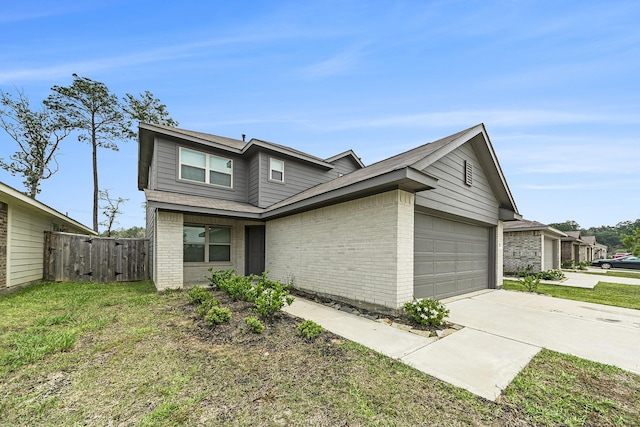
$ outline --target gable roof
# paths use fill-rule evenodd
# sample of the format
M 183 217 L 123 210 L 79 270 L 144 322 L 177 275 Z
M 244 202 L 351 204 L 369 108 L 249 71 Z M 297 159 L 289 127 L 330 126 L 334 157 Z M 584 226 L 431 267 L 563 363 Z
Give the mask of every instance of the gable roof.
M 521 220 L 505 222 L 503 228 L 503 232 L 535 231 L 545 231 L 556 235 L 560 237 L 566 237 L 567 235 L 563 232 L 540 222 L 536 221 L 521 219 Z
M 335 168 L 332 162 L 339 158 L 351 155 L 360 167 L 364 167 L 358 156 L 351 150 L 332 157 L 326 160 L 320 158 L 286 146 L 253 138 L 247 142 L 231 138 L 161 125 L 139 123 L 138 181 L 139 191 L 147 187 L 149 175 L 149 167 L 153 156 L 154 144 L 154 138 L 156 134 L 188 141 L 208 147 L 240 155 L 246 154 L 260 148 L 274 152 L 282 155 L 289 156 L 328 170 Z
M 437 186 L 437 179 L 427 174 L 423 170 L 465 143 L 472 142 L 479 148 L 478 157 L 487 171 L 488 179 L 500 204 L 501 219 L 510 220 L 521 218 L 518 211 L 483 124 L 479 124 L 468 129 L 397 155 L 314 187 L 288 198 L 267 208 L 270 215 L 288 214 L 301 209 L 325 205 L 353 198 L 393 189 L 402 189 L 414 192 L 432 189 Z
M 71 227 L 76 232 L 97 235 L 95 231 L 75 220 L 63 214 L 43 203 L 29 197 L 23 193 L 1 182 L 0 183 L 0 201 L 9 202 L 24 207 L 28 209 L 35 210 L 46 216 L 56 219 L 66 226 Z
M 340 159 L 347 157 L 351 157 L 355 163 L 356 163 L 361 167 L 359 168 L 364 168 L 365 166 L 362 162 L 360 158 L 356 155 L 354 151 L 350 149 L 342 153 L 340 153 L 336 155 L 329 158 L 325 159 L 326 162 L 331 163 L 332 163 Z
M 270 219 L 366 196 L 396 189 L 415 192 L 436 188 L 439 180 L 422 171 L 427 167 L 467 142 L 474 144 L 477 148 L 478 156 L 487 174 L 489 182 L 500 204 L 501 219 L 510 220 L 521 218 L 518 211 L 492 147 L 483 124 L 476 126 L 378 162 L 327 182 L 317 185 L 263 209 L 244 203 L 212 200 L 201 197 L 183 195 L 177 197 L 165 192 L 146 190 L 147 198 L 157 206 L 186 212 L 186 206 L 197 208 L 198 212 L 252 218 Z M 346 152 L 329 160 L 353 153 Z

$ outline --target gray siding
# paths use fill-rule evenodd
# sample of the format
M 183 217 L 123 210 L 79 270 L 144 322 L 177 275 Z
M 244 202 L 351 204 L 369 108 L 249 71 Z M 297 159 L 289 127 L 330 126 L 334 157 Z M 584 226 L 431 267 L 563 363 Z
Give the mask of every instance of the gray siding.
M 333 173 L 334 177 L 338 177 L 340 174 L 345 175 L 361 168 L 350 155 L 336 160 L 332 163 L 336 168 L 328 173 Z
M 437 189 L 417 193 L 416 205 L 493 225 L 497 225 L 499 214 L 499 204 L 492 190 L 475 152 L 468 142 L 436 162 L 425 169 L 427 173 L 439 179 Z M 470 161 L 473 166 L 473 185 L 467 186 L 464 181 L 464 160 Z
M 249 159 L 248 164 L 248 203 L 258 207 L 259 201 L 259 194 L 260 188 L 259 184 L 260 180 L 260 153 L 258 153 Z
M 155 154 L 157 158 L 154 166 L 158 169 L 151 174 L 157 176 L 157 190 L 167 191 L 235 201 L 247 202 L 247 165 L 245 160 L 240 157 L 222 151 L 204 150 L 200 147 L 187 144 L 180 144 L 172 141 L 157 139 Z M 233 160 L 233 189 L 227 189 L 211 185 L 178 180 L 178 150 L 180 146 L 229 158 Z
M 260 194 L 259 207 L 266 207 L 285 199 L 326 181 L 337 178 L 337 175 L 334 170 L 327 171 L 293 159 L 288 157 L 275 155 L 271 156 L 267 153 L 260 153 Z M 284 183 L 269 181 L 269 160 L 270 156 L 285 162 Z

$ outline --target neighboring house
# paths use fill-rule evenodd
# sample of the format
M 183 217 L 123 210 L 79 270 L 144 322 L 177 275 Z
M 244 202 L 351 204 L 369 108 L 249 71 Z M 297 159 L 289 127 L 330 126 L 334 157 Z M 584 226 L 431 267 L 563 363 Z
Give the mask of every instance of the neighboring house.
M 505 274 L 513 274 L 529 266 L 533 268 L 532 272 L 536 273 L 547 270 L 560 268 L 561 258 L 561 240 L 566 234 L 554 228 L 536 221 L 523 220 L 508 222 L 504 223 L 504 265 L 503 270 Z
M 521 218 L 515 204 L 483 124 L 365 167 L 351 150 L 324 160 L 284 146 L 255 139 L 244 141 L 161 126 L 141 124 L 139 130 L 139 158 L 138 189 L 144 190 L 147 203 L 147 231 L 151 244 L 152 277 L 158 290 L 182 287 L 186 284 L 202 283 L 209 269 L 235 269 L 238 274 L 260 273 L 265 270 L 275 279 L 294 280 L 297 288 L 358 304 L 397 308 L 414 296 L 442 298 L 477 290 L 502 286 L 502 222 Z
M 44 251 L 45 231 L 62 231 L 81 234 L 96 234 L 93 230 L 47 206 L 0 182 L 0 289 L 26 285 L 43 279 L 44 263 Z
M 607 257 L 607 246 L 597 243 L 595 236 L 588 236 L 582 235 L 580 231 L 566 231 L 567 236 L 562 238 L 562 244 L 561 259 L 563 263 L 567 261 L 573 260 L 575 264 L 585 261 L 590 262 L 597 259 L 602 259 Z
M 608 250 L 607 246 L 597 243 L 595 236 L 581 236 L 581 239 L 584 243 L 584 249 L 581 248 L 584 252 L 585 257 L 590 256 L 590 259 L 587 261 L 591 261 L 599 259 L 606 259 Z

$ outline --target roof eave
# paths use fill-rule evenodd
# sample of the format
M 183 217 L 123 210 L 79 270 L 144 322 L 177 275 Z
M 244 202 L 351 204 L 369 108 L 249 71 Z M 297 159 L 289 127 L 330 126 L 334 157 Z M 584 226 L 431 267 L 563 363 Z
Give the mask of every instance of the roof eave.
M 37 200 L 33 199 L 13 188 L 1 182 L 0 183 L 0 191 L 21 205 L 37 209 L 63 222 L 87 233 L 93 235 L 98 235 L 98 233 L 92 229 L 69 217 Z
M 152 208 L 157 208 L 164 211 L 187 213 L 192 213 L 218 216 L 223 217 L 241 219 L 261 220 L 261 213 L 257 212 L 247 212 L 204 207 L 184 205 L 165 202 L 149 201 L 148 206 Z
M 406 167 L 340 188 L 286 205 L 272 210 L 268 210 L 262 215 L 263 219 L 273 219 L 298 213 L 326 206 L 397 189 L 413 193 L 433 189 L 437 187 L 437 179 L 410 167 Z
M 240 154 L 244 154 L 250 151 L 255 147 L 271 151 L 301 160 L 329 170 L 333 169 L 335 166 L 332 164 L 305 154 L 303 153 L 290 150 L 285 147 L 273 145 L 267 142 L 255 139 L 252 139 L 245 147 Z

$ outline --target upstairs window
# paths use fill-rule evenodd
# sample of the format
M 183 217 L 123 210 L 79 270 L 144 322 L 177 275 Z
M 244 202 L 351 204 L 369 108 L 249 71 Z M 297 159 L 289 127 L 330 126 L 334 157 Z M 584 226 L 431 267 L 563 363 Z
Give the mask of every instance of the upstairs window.
M 180 148 L 180 179 L 210 184 L 224 187 L 231 188 L 233 183 L 233 160 L 208 154 L 184 148 Z
M 273 181 L 284 182 L 284 161 L 272 158 L 270 158 L 270 172 L 269 179 Z

